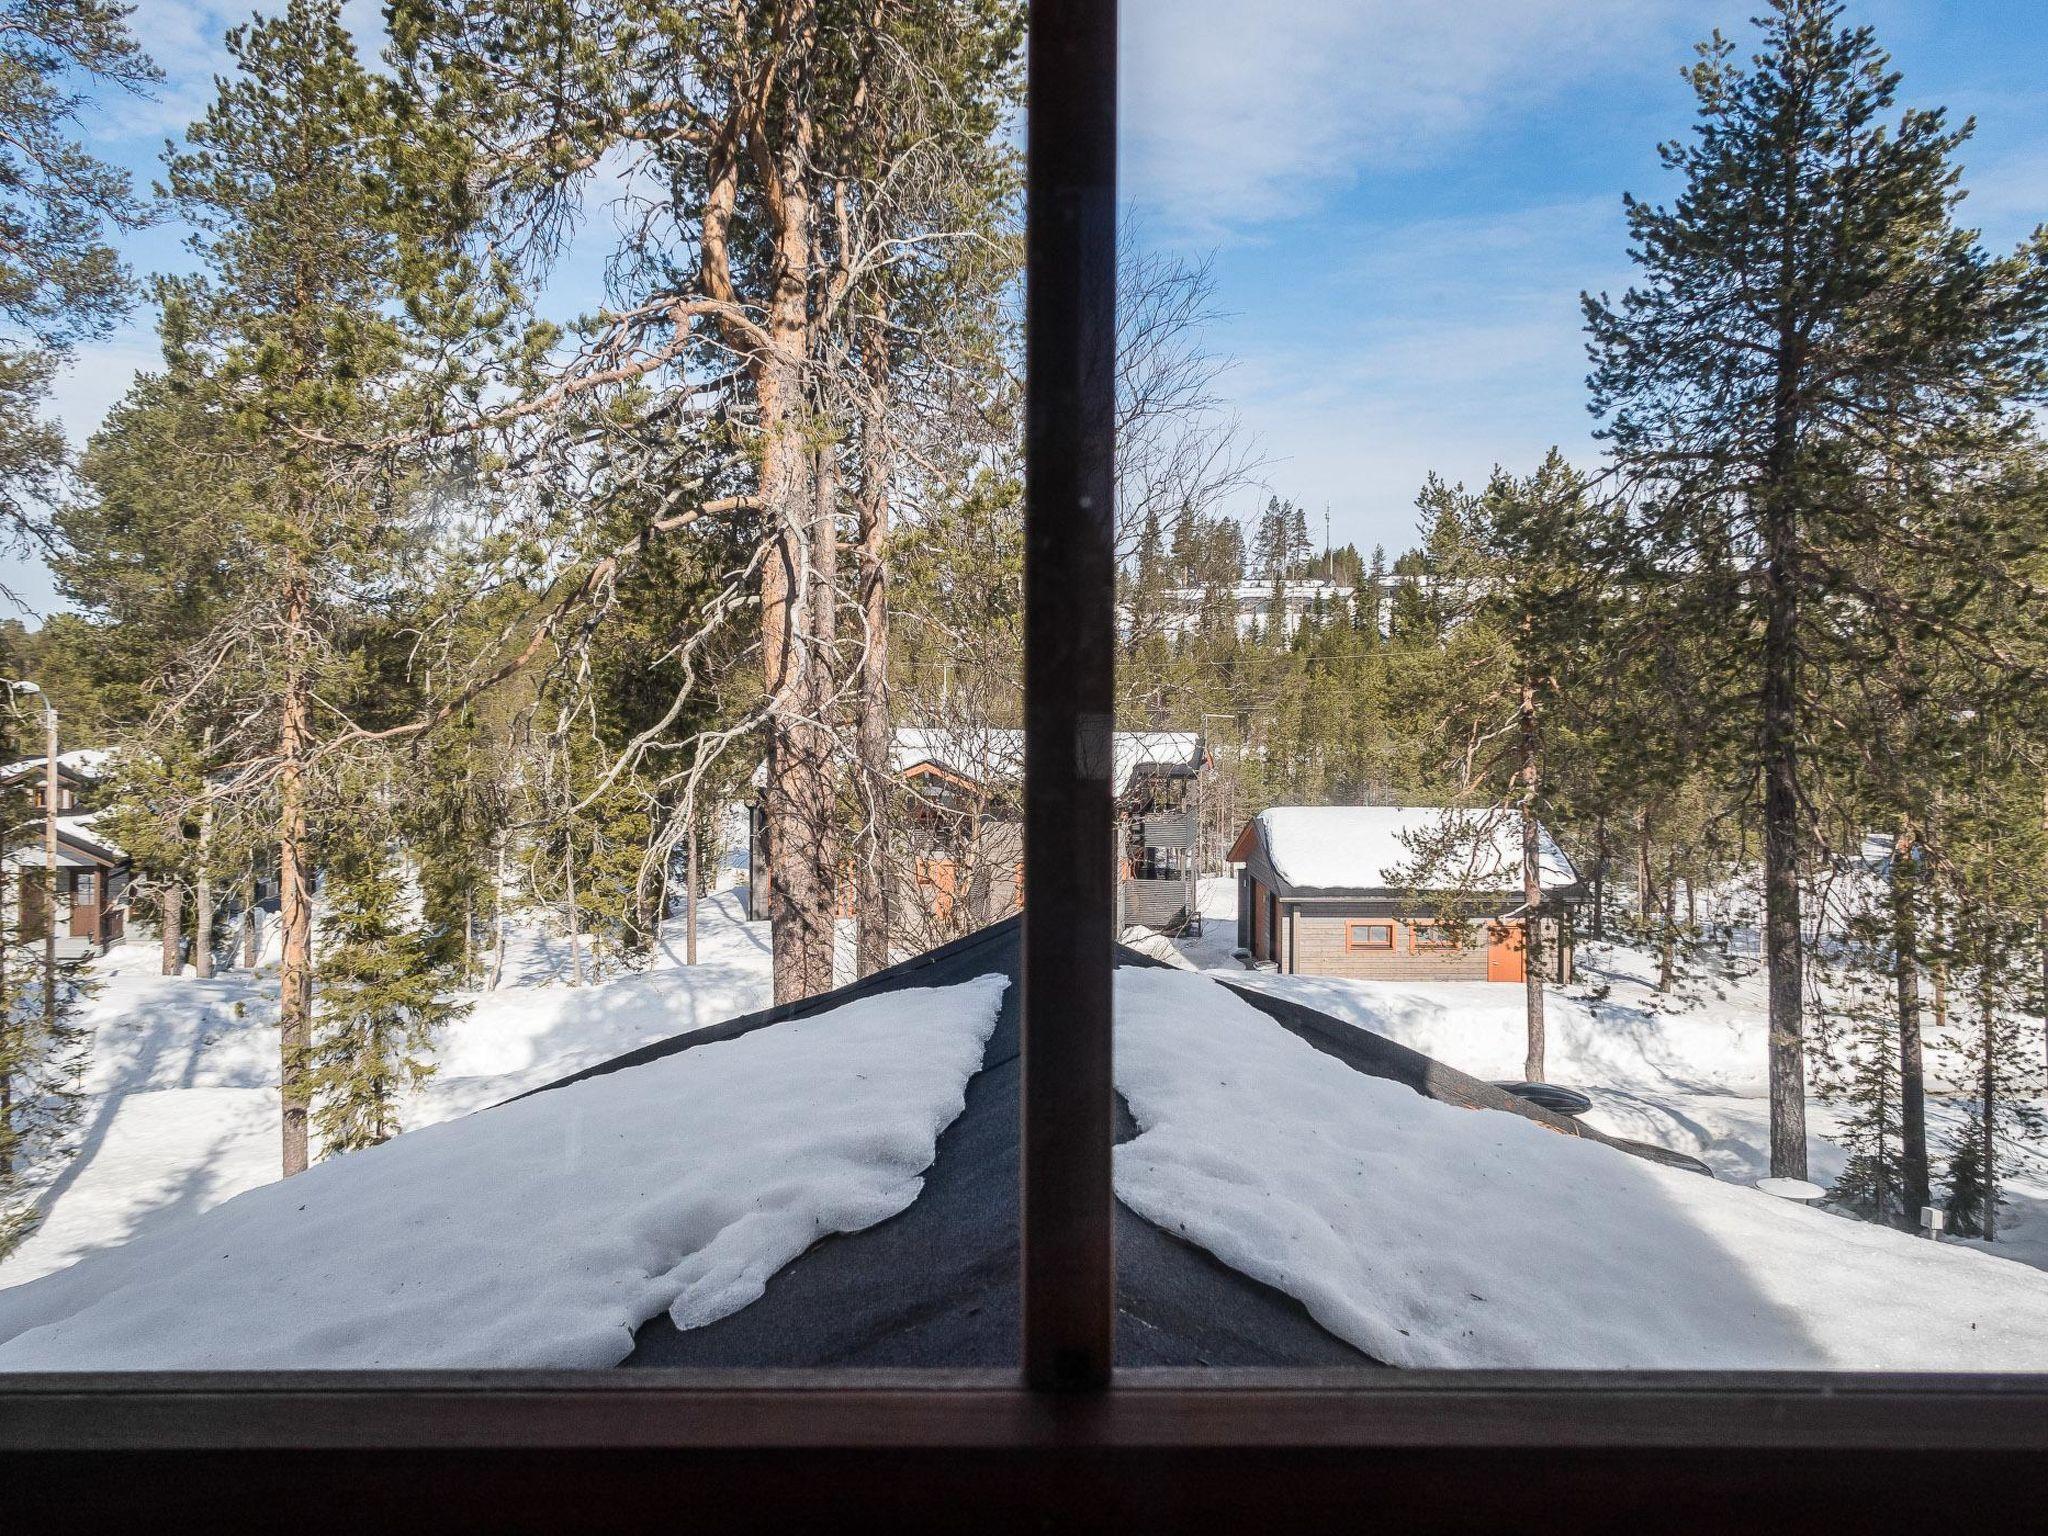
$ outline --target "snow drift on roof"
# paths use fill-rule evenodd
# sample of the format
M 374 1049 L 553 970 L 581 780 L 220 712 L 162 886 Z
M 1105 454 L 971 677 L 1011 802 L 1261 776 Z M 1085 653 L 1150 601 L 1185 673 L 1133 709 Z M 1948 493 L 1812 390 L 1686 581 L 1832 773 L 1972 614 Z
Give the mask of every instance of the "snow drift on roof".
M 78 749 L 59 753 L 57 761 L 61 769 L 68 769 L 85 778 L 97 778 L 104 775 L 114 754 L 108 749 Z M 42 767 L 45 759 L 40 755 L 0 766 L 0 779 L 10 778 L 28 769 Z
M 628 1354 L 635 1327 L 665 1309 L 685 1329 L 714 1321 L 755 1301 L 774 1272 L 827 1233 L 860 1230 L 905 1209 L 918 1195 L 940 1131 L 958 1115 L 996 1018 L 1007 978 L 987 976 L 950 988 L 894 991 L 536 1095 L 330 1161 L 37 1281 L 0 1292 L 0 1370 L 612 1366 Z
M 1440 883 L 1468 889 L 1515 889 L 1521 885 L 1520 823 L 1511 815 L 1486 815 L 1436 807 L 1394 806 L 1291 806 L 1268 808 L 1256 817 L 1275 871 L 1292 887 L 1307 889 L 1401 888 L 1411 883 L 1403 875 L 1415 866 L 1416 852 L 1404 838 L 1437 838 L 1447 827 L 1456 829 L 1460 845 L 1449 870 L 1459 878 Z M 1546 889 L 1576 884 L 1576 871 L 1545 830 L 1540 835 L 1540 869 Z
M 1323 1326 L 1390 1365 L 1463 1367 L 2039 1370 L 2048 1366 L 2048 1274 L 1956 1244 L 1938 1244 L 1652 1163 L 1511 1115 L 1454 1109 L 1322 1054 L 1212 980 L 1181 971 L 1118 970 L 1116 1079 L 1142 1134 L 1115 1149 L 1117 1195 L 1138 1213 L 1300 1300 Z
M 977 781 L 994 778 L 1018 778 L 1023 773 L 1024 747 L 1022 731 L 1003 729 L 972 730 L 899 727 L 894 734 L 893 763 L 899 774 L 926 763 Z M 1202 738 L 1195 732 L 1122 732 L 1114 733 L 1114 790 L 1120 795 L 1128 790 L 1139 767 L 1151 766 L 1190 770 L 1200 767 Z

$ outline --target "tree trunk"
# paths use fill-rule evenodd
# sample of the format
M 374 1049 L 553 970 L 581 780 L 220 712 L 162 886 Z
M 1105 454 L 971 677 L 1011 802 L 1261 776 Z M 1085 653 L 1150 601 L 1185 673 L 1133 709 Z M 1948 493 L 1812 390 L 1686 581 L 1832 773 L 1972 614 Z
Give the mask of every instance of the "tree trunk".
M 1596 819 L 1596 854 L 1593 879 L 1593 908 L 1592 937 L 1597 941 L 1604 941 L 1606 935 L 1605 924 L 1605 903 L 1606 877 L 1610 856 L 1606 816 L 1603 814 Z
M 260 958 L 260 919 L 257 896 L 258 882 L 253 869 L 243 880 L 242 903 L 242 964 L 245 969 L 253 970 L 257 968 Z
M 194 906 L 193 961 L 196 975 L 203 980 L 214 976 L 214 898 L 211 874 L 214 810 L 210 797 L 202 806 L 199 822 L 198 864 L 194 881 Z
M 1765 626 L 1762 681 L 1765 862 L 1765 939 L 1768 1006 L 1772 1176 L 1802 1179 L 1807 1177 L 1803 1008 L 1803 941 L 1800 888 L 1800 798 L 1797 744 L 1797 640 L 1796 532 L 1788 487 L 1781 483 L 1769 492 L 1765 520 Z
M 568 933 L 572 959 L 572 985 L 583 986 L 585 975 L 581 943 L 580 916 L 577 893 L 573 840 L 573 823 L 565 813 L 564 824 L 564 846 L 563 861 L 567 909 Z M 567 793 L 565 777 L 565 798 Z
M 59 773 L 59 719 L 57 711 L 46 695 L 44 703 L 45 749 L 44 767 L 43 864 L 41 883 L 44 914 L 42 996 L 42 1021 L 46 1036 L 54 1034 L 58 1010 L 56 905 L 58 856 L 58 818 L 61 807 L 61 787 Z
M 1546 1033 L 1542 915 L 1544 910 L 1540 834 L 1536 811 L 1541 790 L 1541 757 L 1534 674 L 1524 669 L 1518 704 L 1521 800 L 1519 807 L 1525 942 L 1525 1081 L 1542 1082 L 1545 1078 Z
M 1677 881 L 1675 871 L 1675 848 L 1667 848 L 1666 878 L 1662 895 L 1660 965 L 1657 990 L 1667 995 L 1675 985 L 1675 952 L 1676 930 L 1675 897 Z
M 307 595 L 302 575 L 291 578 L 286 600 L 288 660 L 282 704 L 279 787 L 278 854 L 281 943 L 279 1024 L 280 1028 L 283 1175 L 303 1172 L 309 1161 L 308 1125 L 310 1102 L 307 1075 L 310 1064 L 313 989 L 312 884 L 305 761 L 310 742 L 310 681 L 306 671 L 305 615 Z
M 699 265 L 706 292 L 738 308 L 729 249 L 743 155 L 759 176 L 767 261 L 762 325 L 725 318 L 728 339 L 745 360 L 753 390 L 760 456 L 759 491 L 768 534 L 760 586 L 766 773 L 763 806 L 775 1000 L 784 1003 L 827 990 L 832 984 L 834 951 L 834 794 L 830 731 L 815 709 L 830 696 L 818 683 L 833 636 L 815 630 L 818 606 L 809 585 L 825 565 L 814 545 L 818 510 L 802 371 L 811 357 L 813 250 L 813 129 L 806 86 L 817 42 L 818 20 L 814 0 L 789 0 L 776 65 L 790 80 L 791 109 L 770 123 L 742 99 L 726 134 L 709 145 Z
M 865 977 L 889 964 L 892 923 L 889 868 L 892 761 L 888 679 L 887 535 L 893 472 L 893 450 L 888 425 L 890 378 L 887 330 L 882 301 L 875 302 L 862 328 L 862 363 L 867 385 L 861 443 L 858 591 L 862 629 L 858 697 L 857 747 L 863 818 L 862 841 L 855 860 L 858 973 Z
M 313 1044 L 313 882 L 305 806 L 305 689 L 288 685 L 285 712 L 285 765 L 279 774 L 279 821 L 276 825 L 276 908 L 283 933 L 283 949 L 279 958 L 279 1004 L 275 1004 L 283 1091 L 285 1175 L 302 1174 L 307 1164 L 307 1111 L 311 1106 L 305 1078 Z
M 1652 836 L 1649 810 L 1645 808 L 1638 811 L 1636 817 L 1637 842 L 1636 853 L 1636 919 L 1640 934 L 1647 935 L 1655 905 L 1652 872 Z
M 699 853 L 697 829 L 693 819 L 686 833 L 687 846 L 686 861 L 686 915 L 685 954 L 686 964 L 694 966 L 697 962 L 699 878 Z
M 169 977 L 181 976 L 183 968 L 183 916 L 184 888 L 180 882 L 166 881 L 160 899 L 160 973 Z
M 1896 836 L 1891 867 L 1891 894 L 1896 1006 L 1900 1056 L 1901 1174 L 1902 1198 L 1908 1223 L 1917 1222 L 1919 1210 L 1932 1204 L 1925 1112 L 1924 1064 L 1920 1014 L 1919 977 L 1920 942 L 1914 857 L 1918 847 L 1911 819 L 1903 820 Z
M 1980 1147 L 1983 1187 L 1982 1235 L 1986 1241 L 1995 1241 L 1998 1191 L 1995 1151 L 1997 1017 L 1996 975 L 1993 942 L 1988 926 L 1979 960 L 1979 1007 L 1982 1055 Z
M 795 385 L 794 369 L 766 397 L 778 403 L 763 409 L 763 427 L 771 440 L 765 456 L 769 484 L 778 487 L 770 501 L 783 507 L 775 542 L 763 574 L 765 681 L 770 710 L 766 726 L 767 782 L 764 795 L 775 1001 L 788 1003 L 829 989 L 832 981 L 834 926 L 830 736 L 812 716 L 822 661 L 813 640 L 814 607 L 807 589 L 817 570 L 810 547 L 815 510 L 805 492 L 810 457 L 794 439 L 799 429 L 778 394 Z
M 493 928 L 493 947 L 488 989 L 495 991 L 500 984 L 506 945 L 506 889 L 507 843 L 505 834 L 501 829 L 496 835 L 496 845 Z

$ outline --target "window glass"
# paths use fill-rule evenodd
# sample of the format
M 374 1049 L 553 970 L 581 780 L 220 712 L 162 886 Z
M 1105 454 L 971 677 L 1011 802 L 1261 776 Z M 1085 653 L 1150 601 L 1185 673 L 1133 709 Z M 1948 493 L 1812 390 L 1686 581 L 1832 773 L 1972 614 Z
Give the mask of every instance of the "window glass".
M 1760 6 L 1173 4 L 1123 6 L 1120 723 L 1200 735 L 1203 766 L 1186 913 L 1167 913 L 1119 978 L 1117 1085 L 1132 1118 L 1114 1155 L 1124 1209 L 1311 1309 L 1324 1340 L 1266 1335 L 1230 1363 L 1305 1363 L 1325 1340 L 1387 1365 L 2041 1369 L 2048 1352 L 2037 1296 L 2048 1254 L 2044 1018 L 2048 635 L 2036 600 L 2048 497 L 2038 364 L 2048 343 L 2040 91 L 2014 49 L 2048 47 L 2048 23 L 1951 1 L 1773 0 Z
M 39 246 L 8 257 L 61 283 L 0 283 L 0 309 L 60 424 L 0 411 L 0 456 L 62 502 L 0 584 L 64 611 L 8 654 L 0 1016 L 0 1369 L 1014 1365 L 1018 1357 L 1016 914 L 1022 905 L 1022 0 L 864 5 L 556 6 L 258 0 L 254 12 L 116 5 L 90 51 L 34 6 L 3 46 L 31 79 L 0 105 L 0 139 L 68 167 L 60 178 L 5 176 L 0 220 Z M 1189 882 L 1194 736 L 1118 739 L 1124 841 L 1095 847 L 1103 876 L 1122 864 L 1142 914 Z M 39 795 L 51 709 L 67 779 L 58 825 L 81 870 L 49 878 Z

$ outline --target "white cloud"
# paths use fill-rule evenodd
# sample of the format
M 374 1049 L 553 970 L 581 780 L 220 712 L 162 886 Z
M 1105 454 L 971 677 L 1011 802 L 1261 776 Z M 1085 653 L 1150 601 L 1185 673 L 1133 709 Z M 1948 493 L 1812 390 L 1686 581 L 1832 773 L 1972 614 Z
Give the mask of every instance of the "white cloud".
M 1664 36 L 1685 10 L 1674 0 L 1460 0 L 1455 4 L 1419 4 L 1412 0 L 1126 0 L 1122 8 L 1121 118 L 1123 139 L 1122 191 L 1182 230 L 1212 234 L 1303 211 L 1365 169 L 1424 166 L 1505 110 L 1560 99 L 1572 85 Z

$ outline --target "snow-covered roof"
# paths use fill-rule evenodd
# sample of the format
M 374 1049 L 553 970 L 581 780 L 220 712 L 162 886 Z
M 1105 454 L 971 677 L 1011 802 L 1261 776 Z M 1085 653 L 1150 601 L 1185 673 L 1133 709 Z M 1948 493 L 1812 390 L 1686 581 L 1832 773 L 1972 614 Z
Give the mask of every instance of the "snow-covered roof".
M 59 753 L 57 759 L 60 770 L 69 770 L 84 779 L 96 779 L 105 775 L 114 753 L 105 749 L 78 749 Z M 39 755 L 0 767 L 0 780 L 10 780 L 30 770 L 42 769 L 45 758 Z
M 1251 823 L 1276 874 L 1292 888 L 1311 890 L 1401 889 L 1414 885 L 1418 842 L 1444 840 L 1451 851 L 1442 864 L 1442 877 L 1428 882 L 1431 887 L 1491 890 L 1516 889 L 1521 883 L 1520 823 L 1515 816 L 1421 806 L 1289 806 L 1267 808 Z M 1547 831 L 1540 831 L 1540 873 L 1546 890 L 1577 884 L 1577 873 Z
M 634 1329 L 664 1310 L 683 1329 L 710 1323 L 758 1299 L 769 1277 L 826 1233 L 858 1231 L 901 1211 L 917 1198 L 939 1133 L 960 1111 L 1007 982 L 985 976 L 951 988 L 894 992 L 554 1089 L 332 1160 L 0 1295 L 0 1371 L 56 1368 L 613 1366 L 631 1350 Z
M 108 838 L 98 825 L 105 812 L 59 814 L 57 819 L 59 839 L 58 867 L 90 867 L 102 863 L 121 863 L 128 859 L 128 853 Z M 40 819 L 22 825 L 13 846 L 7 850 L 6 859 L 10 865 L 42 867 L 43 847 Z
M 898 774 L 928 765 L 976 782 L 1021 778 L 1024 762 L 1024 732 L 1011 728 L 899 727 L 894 732 L 891 763 Z M 1191 732 L 1123 731 L 1114 735 L 1114 792 L 1119 795 L 1128 791 L 1138 770 L 1146 765 L 1188 772 L 1199 770 L 1203 755 L 1200 734 Z M 757 768 L 751 781 L 756 789 L 766 785 L 765 763 Z
M 1005 729 L 970 730 L 901 727 L 894 733 L 893 762 L 899 774 L 926 763 L 974 779 L 984 775 L 1014 778 L 1023 772 L 1024 740 L 1022 731 Z M 1118 795 L 1128 791 L 1139 768 L 1149 766 L 1185 771 L 1198 770 L 1203 755 L 1199 733 L 1162 731 L 1121 731 L 1114 734 L 1114 790 Z
M 663 1329 L 680 1362 L 831 1363 L 897 1329 L 937 1364 L 968 1335 L 1014 1351 L 1015 1025 L 1004 977 L 1016 954 L 1013 924 L 923 961 L 955 984 L 863 993 L 804 1017 L 757 1019 L 740 1032 L 643 1059 L 317 1166 L 0 1295 L 0 1370 L 182 1367 L 593 1366 L 617 1363 Z M 1180 1323 L 1203 1358 L 1228 1363 L 1335 1362 L 1351 1349 L 1391 1365 L 1476 1367 L 2038 1370 L 2048 1366 L 2048 1274 L 1959 1244 L 1938 1244 L 1646 1161 L 1530 1111 L 1473 1113 L 1415 1087 L 1461 1074 L 1378 1076 L 1349 1045 L 1312 1044 L 1259 1000 L 1196 973 L 1126 967 L 1116 974 L 1116 1082 L 1139 1131 L 1114 1151 L 1120 1276 L 1133 1288 L 1157 1265 L 1163 1331 L 1140 1304 L 1119 1331 L 1119 1360 Z M 1318 1327 L 1272 1305 L 1264 1285 L 1298 1301 Z M 1384 1056 L 1402 1048 L 1324 1021 Z
M 1116 1080 L 1141 1133 L 1114 1149 L 1118 1198 L 1151 1220 L 1302 1302 L 1322 1325 L 1388 1365 L 1508 1368 L 2030 1370 L 2048 1366 L 2048 1273 L 1957 1244 L 1940 1244 L 1647 1161 L 1501 1113 L 1471 1113 L 1343 1065 L 1208 978 L 1179 971 L 1123 969 L 1116 976 Z

